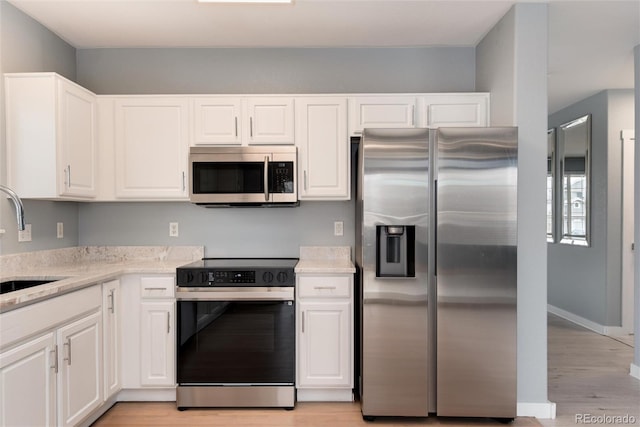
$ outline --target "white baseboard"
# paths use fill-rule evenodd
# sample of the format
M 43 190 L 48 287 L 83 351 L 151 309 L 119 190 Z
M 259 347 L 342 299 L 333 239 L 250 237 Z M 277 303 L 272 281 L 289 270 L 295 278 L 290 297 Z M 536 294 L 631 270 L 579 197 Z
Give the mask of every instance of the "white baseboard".
M 640 380 L 640 366 L 639 366 L 632 363 L 630 365 L 630 375 Z
M 521 402 L 517 402 L 517 417 L 534 417 L 540 419 L 556 419 L 556 404 L 553 402 L 537 403 Z
M 354 401 L 352 389 L 297 389 L 297 401 L 301 402 L 305 401 L 312 402 L 350 402 Z
M 607 333 L 616 327 L 608 327 L 604 326 L 572 313 L 549 304 L 548 304 L 547 308 L 548 312 L 549 312 L 565 319 L 595 332 L 602 335 L 610 335 Z
M 622 336 L 629 335 L 629 333 L 625 328 L 621 327 L 617 327 L 605 326 L 604 328 L 605 332 L 604 335 L 611 336 Z
M 117 402 L 136 401 L 169 401 L 176 402 L 176 388 L 169 388 L 167 389 L 122 389 L 117 396 Z

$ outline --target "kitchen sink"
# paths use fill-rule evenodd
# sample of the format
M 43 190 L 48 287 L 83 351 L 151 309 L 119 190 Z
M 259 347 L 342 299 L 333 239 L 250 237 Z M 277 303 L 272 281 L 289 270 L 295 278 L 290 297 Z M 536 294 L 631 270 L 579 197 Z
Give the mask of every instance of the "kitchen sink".
M 0 294 L 3 294 L 24 289 L 30 288 L 36 286 L 53 282 L 60 279 L 39 280 L 29 279 L 16 279 L 12 280 L 0 282 Z

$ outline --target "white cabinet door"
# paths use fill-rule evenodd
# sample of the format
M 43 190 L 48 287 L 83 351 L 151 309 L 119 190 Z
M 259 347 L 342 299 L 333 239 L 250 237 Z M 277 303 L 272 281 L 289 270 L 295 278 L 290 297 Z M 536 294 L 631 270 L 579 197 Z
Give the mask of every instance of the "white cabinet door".
M 118 98 L 115 103 L 115 166 L 116 198 L 128 199 L 186 200 L 188 196 L 186 185 L 186 175 L 188 156 L 188 103 L 186 98 L 140 97 Z
M 113 280 L 102 284 L 103 300 L 102 310 L 103 322 L 103 351 L 104 373 L 104 400 L 108 399 L 113 395 L 120 390 L 121 386 L 121 331 L 120 327 L 121 315 L 121 303 L 120 280 Z
M 96 156 L 97 148 L 96 125 L 97 103 L 95 95 L 78 86 L 58 78 L 58 94 L 60 157 L 59 167 L 64 173 L 58 174 L 61 181 L 59 185 L 61 195 L 85 197 L 95 197 L 97 192 L 96 177 Z
M 289 144 L 294 144 L 294 99 L 291 97 L 251 97 L 246 100 L 247 119 L 245 125 L 248 129 L 246 130 L 248 137 L 248 144 L 272 144 L 276 145 Z
M 55 426 L 56 388 L 56 366 L 55 341 L 53 333 L 49 333 L 0 354 L 0 426 L 23 426 L 27 427 L 38 426 Z
M 299 175 L 298 182 L 302 183 L 299 192 L 299 199 L 304 200 L 348 200 L 350 196 L 350 172 L 349 139 L 347 135 L 347 103 L 346 98 L 312 97 L 296 98 L 296 138 L 299 156 Z
M 175 386 L 175 305 L 173 301 L 151 302 L 144 300 L 141 304 L 141 386 Z
M 300 339 L 298 359 L 298 377 L 297 386 L 302 387 L 351 387 L 352 375 L 350 366 L 351 354 L 350 336 L 351 324 L 351 305 L 349 301 L 309 302 L 299 302 L 300 318 L 298 324 L 300 329 L 298 335 Z
M 7 184 L 24 199 L 56 199 L 81 200 L 96 197 L 96 152 L 97 148 L 96 125 L 96 111 L 97 99 L 94 94 L 54 73 L 15 73 L 5 75 L 6 132 L 7 148 Z
M 367 96 L 365 97 L 355 97 L 349 98 L 349 135 L 354 136 L 361 135 L 364 128 L 410 128 L 415 127 L 417 122 L 416 115 L 416 96 Z
M 205 98 L 197 98 L 192 101 L 193 145 L 240 145 L 242 142 L 241 111 L 241 98 L 237 97 L 207 97 Z
M 420 124 L 425 127 L 433 128 L 442 127 L 484 127 L 489 126 L 489 93 L 454 93 L 452 94 L 433 94 L 427 95 L 423 98 L 424 112 L 424 122 Z
M 101 312 L 96 312 L 59 329 L 57 336 L 57 342 L 60 358 L 58 393 L 58 426 L 74 426 L 80 421 L 103 403 L 102 338 Z

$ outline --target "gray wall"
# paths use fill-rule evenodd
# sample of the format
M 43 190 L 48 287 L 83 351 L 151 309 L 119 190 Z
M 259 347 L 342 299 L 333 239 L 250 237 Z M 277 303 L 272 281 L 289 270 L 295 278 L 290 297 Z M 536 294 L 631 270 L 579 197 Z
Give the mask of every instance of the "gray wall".
M 184 203 L 89 203 L 80 205 L 80 245 L 205 245 L 205 256 L 213 257 L 298 257 L 300 245 L 354 246 L 354 215 L 353 201 L 340 202 L 302 202 L 300 206 L 295 208 L 206 208 Z M 333 236 L 333 220 L 344 221 L 344 237 Z M 168 237 L 169 222 L 179 222 L 179 238 Z
M 473 91 L 475 75 L 475 49 L 469 47 L 453 48 L 251 48 L 237 49 L 223 48 L 85 49 L 77 50 L 78 83 L 99 94 L 216 93 L 279 93 L 414 92 Z
M 147 93 L 315 93 L 338 92 L 416 92 L 471 91 L 475 90 L 475 48 L 451 48 L 239 49 L 98 49 L 77 50 L 77 70 L 79 83 L 95 92 L 104 94 Z M 185 203 L 142 203 L 80 204 L 80 244 L 169 244 L 204 245 L 207 256 L 296 256 L 300 245 L 354 245 L 354 204 L 350 202 L 303 202 L 300 207 L 291 209 L 205 209 Z M 168 221 L 179 221 L 180 235 L 177 239 L 168 237 Z M 344 237 L 333 237 L 333 220 L 344 220 Z
M 75 49 L 40 24 L 17 9 L 6 1 L 0 1 L 0 73 L 23 72 L 54 71 L 72 80 L 76 77 L 75 58 Z M 32 224 L 32 242 L 18 243 L 14 206 L 1 195 L 0 200 L 0 228 L 5 229 L 7 234 L 0 235 L 0 254 L 5 254 L 78 245 L 78 210 L 76 203 L 57 203 L 42 201 L 25 201 L 25 221 Z M 3 110 L 0 119 L 0 182 L 6 183 L 5 161 L 6 157 L 6 145 L 4 105 L 4 79 L 0 79 L 0 104 Z M 63 222 L 65 226 L 65 239 L 56 239 L 56 222 Z
M 547 4 L 516 4 L 477 46 L 477 90 L 492 92 L 492 125 L 515 125 L 519 127 L 518 174 L 518 333 L 517 352 L 518 374 L 518 403 L 524 405 L 518 414 L 549 416 L 547 389 L 547 331 L 546 308 L 547 303 L 546 278 L 546 249 L 545 238 L 546 216 L 545 208 L 546 186 L 547 67 Z
M 592 115 L 591 220 L 591 234 L 590 247 L 584 247 L 549 243 L 548 248 L 548 274 L 549 304 L 579 316 L 603 326 L 621 326 L 621 223 L 622 219 L 621 202 L 621 158 L 620 130 L 633 128 L 633 90 L 608 90 L 599 93 L 559 111 L 549 117 L 549 128 L 555 127 L 587 114 Z

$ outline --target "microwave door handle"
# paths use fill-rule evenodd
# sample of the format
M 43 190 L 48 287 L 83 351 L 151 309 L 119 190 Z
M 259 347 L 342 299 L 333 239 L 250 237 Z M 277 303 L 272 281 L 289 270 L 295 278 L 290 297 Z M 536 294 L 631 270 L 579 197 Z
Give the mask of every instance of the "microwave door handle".
M 268 171 L 269 165 L 269 157 L 265 155 L 264 166 L 264 190 L 265 202 L 269 202 L 269 169 Z

